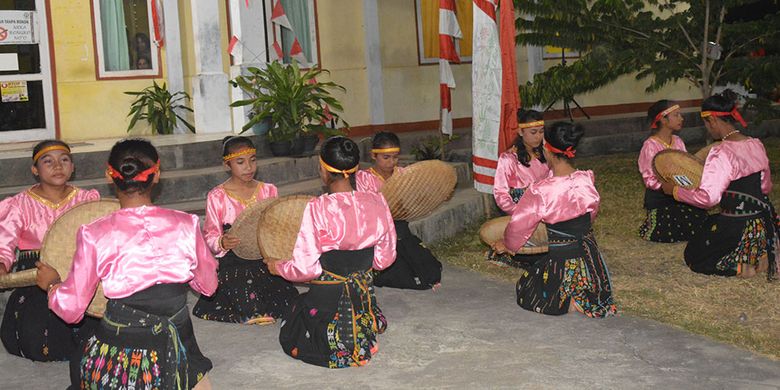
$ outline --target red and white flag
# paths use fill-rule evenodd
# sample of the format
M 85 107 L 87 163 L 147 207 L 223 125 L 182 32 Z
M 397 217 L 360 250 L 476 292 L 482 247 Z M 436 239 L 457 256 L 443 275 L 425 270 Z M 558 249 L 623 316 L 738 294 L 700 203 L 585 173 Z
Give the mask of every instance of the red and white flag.
M 456 87 L 455 82 L 449 62 L 459 63 L 460 59 L 457 53 L 455 45 L 455 39 L 462 39 L 462 32 L 459 26 L 456 14 L 455 0 L 439 0 L 439 49 L 440 83 L 441 119 L 441 130 L 443 134 L 452 135 L 453 126 L 452 119 L 451 89 Z
M 164 16 L 163 5 L 161 0 L 152 0 L 151 8 L 154 37 L 154 41 L 158 47 L 163 47 L 164 43 L 164 35 L 165 25 Z
M 270 60 L 271 62 L 276 61 L 280 61 L 282 60 L 284 55 L 281 47 L 278 41 L 275 40 L 271 47 L 270 56 Z
M 292 31 L 292 27 L 281 3 L 281 0 L 275 0 L 272 10 L 271 18 L 271 22 L 277 24 L 286 28 Z
M 499 152 L 499 136 L 501 117 L 502 73 L 501 55 L 498 30 L 496 19 L 497 0 L 473 0 L 473 43 L 472 66 L 472 123 L 473 173 L 475 189 L 484 193 L 492 193 L 495 173 Z
M 228 52 L 231 56 L 235 56 L 236 51 L 239 41 L 238 37 L 234 35 L 233 35 L 230 40 L 228 47 Z
M 296 37 L 293 42 L 290 52 L 291 58 L 295 59 L 298 63 L 303 65 L 308 64 L 308 60 L 303 52 L 302 46 Z

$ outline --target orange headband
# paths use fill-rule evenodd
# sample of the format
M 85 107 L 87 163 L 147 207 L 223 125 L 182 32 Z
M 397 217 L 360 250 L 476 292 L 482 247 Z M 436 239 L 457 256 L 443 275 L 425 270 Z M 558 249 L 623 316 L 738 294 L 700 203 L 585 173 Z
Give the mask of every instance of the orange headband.
M 234 153 L 229 154 L 225 156 L 223 156 L 223 162 L 226 162 L 239 157 L 246 155 L 252 155 L 256 154 L 256 149 L 254 148 L 246 148 Z
M 149 176 L 158 172 L 159 172 L 160 164 L 159 158 L 154 165 L 147 169 L 137 174 L 131 179 L 135 181 L 143 182 L 147 181 Z M 114 179 L 125 180 L 125 177 L 117 170 L 108 164 L 107 170 L 107 174 Z
M 570 146 L 565 150 L 561 150 L 553 146 L 548 142 L 544 142 L 544 147 L 549 151 L 556 154 L 562 154 L 567 157 L 570 158 L 574 158 L 576 151 Z
M 57 144 L 58 145 L 52 145 L 44 148 L 37 152 L 33 157 L 33 164 L 35 164 L 38 160 L 41 157 L 45 154 L 51 151 L 57 150 L 61 150 L 70 153 L 70 149 L 66 146 Z
M 523 129 L 537 127 L 543 127 L 545 123 L 543 120 L 539 120 L 541 121 L 537 121 L 526 123 L 522 123 L 518 125 L 519 129 Z
M 344 170 L 340 170 L 329 165 L 320 157 L 320 163 L 322 167 L 326 169 L 326 171 L 333 173 L 338 173 L 342 174 L 345 178 L 348 178 L 350 174 L 355 173 L 359 168 L 359 164 L 352 168 Z
M 391 148 L 371 149 L 371 153 L 376 153 L 374 154 L 383 153 L 387 153 L 400 152 L 400 147 L 389 147 Z
M 733 117 L 737 121 L 743 126 L 741 127 L 747 128 L 747 124 L 746 122 L 737 109 L 736 105 L 730 112 L 712 111 L 701 111 L 701 117 L 704 118 L 712 116 L 714 117 L 729 116 Z
M 663 118 L 669 114 L 675 111 L 680 109 L 680 105 L 674 105 L 664 110 L 657 115 L 656 116 L 652 122 L 650 127 L 654 129 L 657 128 L 657 123 Z

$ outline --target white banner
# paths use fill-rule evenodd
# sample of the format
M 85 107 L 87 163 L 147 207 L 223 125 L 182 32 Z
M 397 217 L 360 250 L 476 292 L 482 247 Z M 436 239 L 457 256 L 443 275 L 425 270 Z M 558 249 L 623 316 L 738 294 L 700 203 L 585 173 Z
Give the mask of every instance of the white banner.
M 21 44 L 33 44 L 38 43 L 38 33 L 36 11 L 0 11 L 0 45 Z

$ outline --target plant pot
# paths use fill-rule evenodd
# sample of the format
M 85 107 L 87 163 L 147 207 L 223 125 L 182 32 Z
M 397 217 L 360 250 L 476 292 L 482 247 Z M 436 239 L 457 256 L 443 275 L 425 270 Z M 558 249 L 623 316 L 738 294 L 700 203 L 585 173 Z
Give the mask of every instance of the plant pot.
M 310 134 L 302 137 L 303 143 L 303 155 L 312 155 L 316 147 L 320 140 L 318 135 L 314 134 Z
M 303 154 L 304 146 L 304 142 L 303 138 L 299 136 L 292 140 L 291 154 L 294 156 L 299 156 Z
M 292 153 L 292 146 L 293 142 L 290 140 L 286 140 L 284 141 L 269 141 L 269 148 L 273 156 L 281 157 L 282 156 L 290 156 Z
M 263 135 L 267 133 L 271 127 L 271 118 L 267 118 L 262 121 L 253 125 L 251 128 L 253 133 L 256 135 Z

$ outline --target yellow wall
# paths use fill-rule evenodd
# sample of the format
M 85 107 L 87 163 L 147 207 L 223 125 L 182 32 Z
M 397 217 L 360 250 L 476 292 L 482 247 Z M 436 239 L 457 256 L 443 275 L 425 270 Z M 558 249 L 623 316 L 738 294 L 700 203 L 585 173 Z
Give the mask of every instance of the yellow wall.
M 129 91 L 138 91 L 152 84 L 152 79 L 128 80 L 96 80 L 95 50 L 92 37 L 91 0 L 78 1 L 51 1 L 51 8 L 52 34 L 55 53 L 54 61 L 56 66 L 56 91 L 58 102 L 60 137 L 66 141 L 112 137 L 120 137 L 125 135 L 129 120 L 127 116 L 132 97 L 122 92 Z M 163 50 L 161 67 L 165 70 L 165 56 Z

